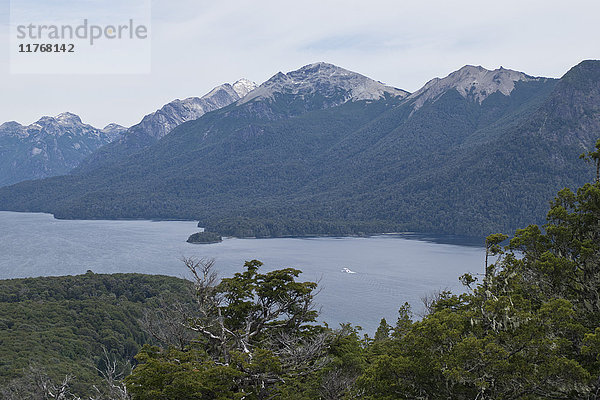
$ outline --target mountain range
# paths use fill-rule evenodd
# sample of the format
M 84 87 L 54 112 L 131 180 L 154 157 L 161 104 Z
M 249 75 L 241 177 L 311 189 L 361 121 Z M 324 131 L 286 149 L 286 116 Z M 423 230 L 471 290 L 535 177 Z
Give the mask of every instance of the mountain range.
M 559 79 L 536 77 L 504 68 L 489 70 L 476 66 L 466 66 L 442 78 L 436 78 L 412 94 L 328 63 L 315 63 L 288 73 L 278 73 L 256 88 L 248 84 L 246 93 L 216 88 L 222 103 L 171 121 L 169 111 L 182 105 L 164 107 L 85 160 L 72 174 L 0 188 L 0 210 L 52 212 L 58 218 L 121 218 L 198 219 L 203 227 L 224 235 L 245 236 L 274 236 L 320 234 L 345 234 L 408 231 L 483 235 L 498 231 L 510 232 L 522 226 L 543 221 L 547 203 L 560 188 L 577 186 L 592 178 L 592 170 L 577 158 L 581 153 L 592 148 L 600 128 L 600 61 L 583 61 Z
M 117 139 L 127 129 L 117 124 L 110 124 L 103 129 L 98 129 L 83 123 L 77 115 L 67 112 L 54 117 L 43 117 L 33 124 L 25 126 L 13 121 L 0 125 L 0 186 L 7 185 L 29 179 L 34 179 L 67 174 L 86 157 L 103 146 Z
M 25 126 L 13 121 L 0 125 L 0 186 L 5 186 L 22 181 L 81 172 L 105 166 L 119 158 L 125 157 L 156 142 L 181 123 L 198 118 L 207 112 L 221 108 L 243 97 L 255 88 L 257 84 L 245 79 L 241 79 L 232 84 L 227 83 L 216 87 L 204 96 L 187 98 L 183 100 L 176 99 L 154 112 L 145 116 L 140 123 L 128 128 L 113 123 L 100 130 L 83 123 L 78 115 L 67 112 L 54 117 L 43 117 L 33 124 Z

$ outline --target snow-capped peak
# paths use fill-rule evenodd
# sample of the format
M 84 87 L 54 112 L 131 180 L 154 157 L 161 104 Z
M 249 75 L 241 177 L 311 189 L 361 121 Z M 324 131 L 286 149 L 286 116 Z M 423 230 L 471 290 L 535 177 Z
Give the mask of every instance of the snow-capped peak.
M 257 85 L 256 83 L 244 78 L 242 78 L 235 82 L 232 86 L 234 90 L 238 95 L 241 99 L 253 90 L 256 89 Z
M 434 101 L 444 93 L 451 89 L 455 89 L 463 97 L 472 99 L 480 103 L 493 93 L 499 92 L 505 95 L 509 95 L 515 87 L 515 82 L 524 81 L 524 82 L 543 79 L 530 76 L 520 72 L 501 67 L 495 70 L 488 70 L 480 66 L 467 65 L 443 78 L 435 78 L 430 81 L 423 87 L 408 97 L 408 99 L 415 99 L 414 105 L 415 109 L 422 107 L 427 101 Z
M 75 114 L 69 112 L 65 112 L 56 116 L 54 119 L 60 123 L 67 124 L 82 124 L 82 122 L 79 116 Z
M 387 94 L 396 97 L 403 98 L 409 95 L 406 91 L 385 85 L 362 75 L 328 63 L 320 62 L 307 65 L 299 69 L 286 74 L 279 72 L 237 103 L 243 104 L 256 99 L 273 99 L 275 94 L 306 96 L 317 93 L 331 100 L 330 105 L 339 105 L 348 101 L 375 100 L 382 98 Z
M 54 117 L 48 116 L 44 116 L 29 126 L 30 127 L 35 127 L 58 126 L 64 127 L 75 126 L 82 126 L 87 125 L 83 123 L 78 115 L 68 112 L 64 112 Z

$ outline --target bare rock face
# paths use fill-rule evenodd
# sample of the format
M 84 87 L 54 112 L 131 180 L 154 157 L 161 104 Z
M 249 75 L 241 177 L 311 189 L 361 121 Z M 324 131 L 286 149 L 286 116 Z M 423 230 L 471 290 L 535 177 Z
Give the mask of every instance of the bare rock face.
M 500 92 L 507 97 L 514 89 L 516 82 L 521 81 L 526 82 L 544 80 L 547 78 L 539 78 L 530 76 L 520 72 L 508 69 L 501 68 L 494 70 L 488 70 L 480 66 L 475 66 L 467 65 L 443 78 L 435 78 L 430 81 L 422 88 L 409 96 L 407 100 L 413 100 L 415 110 L 421 108 L 426 102 L 434 102 L 443 94 L 449 90 L 454 89 L 462 96 L 477 102 L 481 104 L 488 96 L 496 92 Z
M 108 137 L 109 141 L 110 142 L 111 142 L 119 138 L 128 128 L 125 127 L 118 124 L 112 123 L 104 127 L 101 131 Z

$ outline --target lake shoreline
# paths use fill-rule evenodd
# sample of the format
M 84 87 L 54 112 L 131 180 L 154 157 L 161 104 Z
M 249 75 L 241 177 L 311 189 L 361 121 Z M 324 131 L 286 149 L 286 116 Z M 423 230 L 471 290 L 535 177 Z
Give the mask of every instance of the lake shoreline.
M 369 238 L 383 236 L 401 236 L 410 240 L 422 240 L 445 244 L 455 244 L 480 247 L 485 246 L 485 237 L 470 236 L 436 232 L 402 231 L 396 232 L 381 232 L 358 234 L 314 234 L 292 235 L 262 236 L 258 237 L 254 236 L 233 236 L 223 235 L 223 240 L 232 238 L 241 239 L 301 239 L 324 238 Z M 136 218 L 116 218 L 112 219 L 100 218 L 83 219 L 73 218 L 60 218 L 51 213 L 43 212 L 7 211 L 0 210 L 0 213 L 31 214 L 39 214 L 51 216 L 54 220 L 61 221 L 126 221 L 124 222 L 132 221 L 137 222 L 141 221 L 152 222 L 192 222 L 198 224 L 197 220 L 189 219 L 158 219 Z M 205 244 L 218 244 L 219 242 Z M 196 226 L 204 230 L 204 227 Z

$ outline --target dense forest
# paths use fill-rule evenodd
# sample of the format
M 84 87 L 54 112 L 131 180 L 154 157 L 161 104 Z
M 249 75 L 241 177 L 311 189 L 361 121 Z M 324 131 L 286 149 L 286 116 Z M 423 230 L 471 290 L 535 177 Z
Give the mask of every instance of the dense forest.
M 106 357 L 124 367 L 135 362 L 134 357 L 142 346 L 152 339 L 142 323 L 146 311 L 159 308 L 167 301 L 189 301 L 191 286 L 188 281 L 172 277 L 135 274 L 122 274 L 106 275 L 89 272 L 81 276 L 48 277 L 6 280 L 0 281 L 0 384 L 7 393 L 13 385 L 32 385 L 25 378 L 34 369 L 37 375 L 42 373 L 52 381 L 61 381 L 67 374 L 75 377 L 72 387 L 73 391 L 82 395 L 93 395 L 92 385 L 98 385 L 102 380 L 97 368 L 103 369 Z

